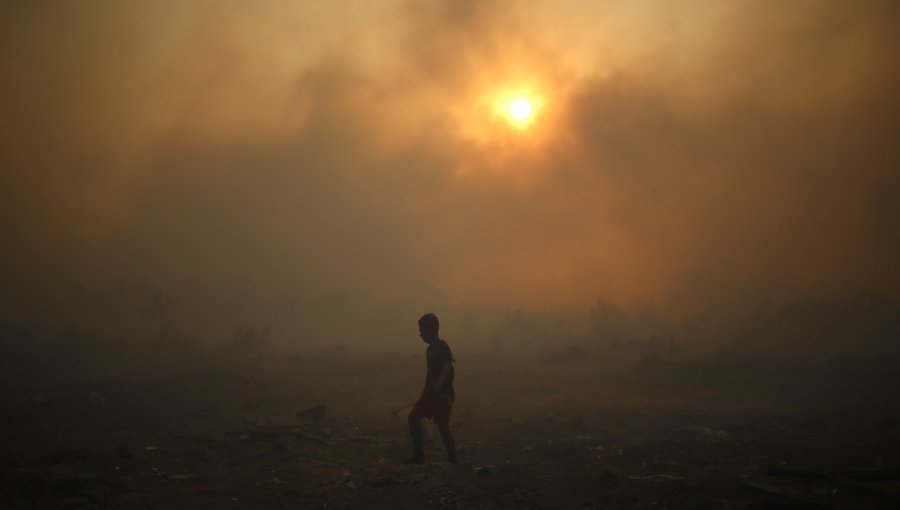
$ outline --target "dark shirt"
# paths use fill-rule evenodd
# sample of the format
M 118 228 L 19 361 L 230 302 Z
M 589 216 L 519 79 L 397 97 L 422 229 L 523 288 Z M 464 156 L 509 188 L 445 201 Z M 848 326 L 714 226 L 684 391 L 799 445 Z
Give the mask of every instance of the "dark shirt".
M 455 392 L 453 386 L 454 377 L 453 360 L 452 354 L 449 345 L 443 340 L 439 340 L 431 345 L 430 343 L 426 351 L 427 372 L 426 379 L 426 392 L 433 386 L 440 376 L 445 365 L 450 364 L 449 372 L 441 387 L 436 389 L 437 395 L 455 397 Z

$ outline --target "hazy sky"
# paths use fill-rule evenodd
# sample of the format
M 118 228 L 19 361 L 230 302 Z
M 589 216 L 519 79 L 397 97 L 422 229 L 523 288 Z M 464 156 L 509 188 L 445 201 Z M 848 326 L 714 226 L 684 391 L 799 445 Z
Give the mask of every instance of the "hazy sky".
M 12 1 L 0 3 L 0 275 L 6 283 L 34 285 L 144 277 L 172 291 L 197 285 L 228 285 L 270 295 L 354 294 L 406 302 L 437 293 L 458 304 L 549 309 L 587 308 L 600 297 L 621 303 L 648 298 L 677 313 L 752 305 L 767 296 L 784 299 L 874 291 L 900 295 L 900 4 L 893 1 L 467 1 Z M 530 125 L 517 128 L 496 106 L 518 94 L 530 98 L 536 111 Z

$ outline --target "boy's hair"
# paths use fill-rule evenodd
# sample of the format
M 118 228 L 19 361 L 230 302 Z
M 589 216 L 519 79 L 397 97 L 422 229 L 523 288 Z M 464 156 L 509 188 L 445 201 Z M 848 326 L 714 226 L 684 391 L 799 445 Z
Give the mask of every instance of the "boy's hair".
M 427 313 L 421 317 L 418 321 L 418 325 L 420 330 L 425 331 L 435 332 L 435 333 L 439 331 L 439 323 L 438 319 L 435 314 L 431 313 Z

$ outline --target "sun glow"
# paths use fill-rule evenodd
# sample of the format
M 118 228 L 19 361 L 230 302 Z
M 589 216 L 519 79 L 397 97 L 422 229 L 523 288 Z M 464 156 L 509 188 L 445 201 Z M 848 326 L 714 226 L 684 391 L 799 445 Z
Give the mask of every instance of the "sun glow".
M 494 104 L 494 110 L 500 117 L 504 118 L 509 125 L 518 130 L 522 130 L 530 126 L 535 121 L 535 117 L 540 109 L 540 102 L 531 94 L 519 93 L 507 94 L 497 99 Z
M 519 91 L 517 92 L 510 92 L 496 97 L 494 101 L 494 111 L 497 116 L 504 121 L 511 127 L 517 130 L 523 130 L 534 124 L 540 112 L 543 103 L 537 95 L 527 92 Z
M 524 98 L 519 98 L 514 100 L 509 104 L 508 113 L 512 119 L 514 121 L 518 123 L 526 123 L 531 118 L 533 111 L 533 107 L 530 101 Z
M 534 80 L 492 79 L 488 85 L 480 87 L 481 93 L 473 94 L 468 101 L 460 101 L 454 111 L 461 134 L 468 138 L 484 142 L 509 144 L 513 143 L 536 147 L 544 142 L 554 131 L 556 114 L 548 85 Z
M 474 88 L 481 91 L 468 97 L 469 101 L 460 101 L 454 111 L 460 135 L 479 146 L 478 156 L 464 162 L 457 169 L 457 175 L 480 179 L 487 176 L 500 178 L 526 187 L 538 184 L 545 173 L 544 168 L 536 163 L 544 158 L 547 146 L 558 140 L 559 99 L 562 92 L 549 81 L 542 81 L 535 78 L 506 78 L 501 77 L 488 80 Z

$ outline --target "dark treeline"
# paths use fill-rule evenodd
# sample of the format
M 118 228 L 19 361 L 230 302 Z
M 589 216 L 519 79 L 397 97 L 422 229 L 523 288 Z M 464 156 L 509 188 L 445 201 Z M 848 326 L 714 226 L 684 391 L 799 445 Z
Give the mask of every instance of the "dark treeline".
M 445 335 L 453 340 L 458 351 L 472 355 L 594 361 L 607 367 L 616 363 L 628 363 L 647 355 L 675 358 L 697 357 L 777 359 L 808 363 L 838 363 L 847 360 L 877 360 L 894 364 L 900 352 L 900 305 L 877 293 L 837 299 L 805 299 L 777 306 L 765 301 L 755 311 L 737 319 L 697 316 L 677 321 L 664 317 L 649 300 L 622 306 L 601 299 L 587 311 L 556 311 L 500 310 L 452 305 L 438 297 L 426 305 L 386 304 L 360 297 L 335 294 L 312 297 L 262 297 L 239 293 L 193 292 L 183 296 L 160 289 L 144 279 L 107 285 L 74 284 L 57 291 L 5 293 L 0 327 L 0 347 L 6 372 L 35 364 L 53 368 L 90 370 L 129 365 L 126 360 L 147 369 L 156 366 L 171 368 L 197 359 L 201 353 L 233 360 L 254 360 L 295 355 L 352 357 L 402 355 L 416 352 L 415 319 L 423 310 L 442 313 Z

